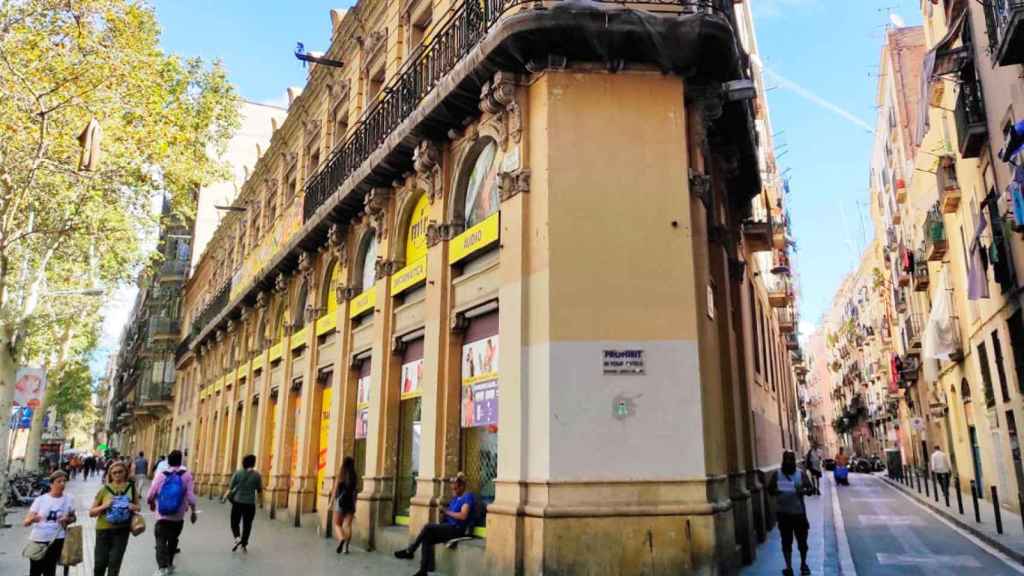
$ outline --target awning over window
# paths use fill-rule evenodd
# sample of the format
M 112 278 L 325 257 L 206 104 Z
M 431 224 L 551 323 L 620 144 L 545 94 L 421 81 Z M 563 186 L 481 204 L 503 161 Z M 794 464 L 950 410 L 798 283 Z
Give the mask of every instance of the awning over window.
M 963 7 L 953 19 L 952 23 L 944 37 L 925 55 L 921 80 L 921 89 L 916 130 L 914 136 L 915 145 L 920 146 L 929 128 L 929 107 L 938 105 L 942 98 L 944 86 L 941 77 L 950 74 L 958 73 L 971 58 L 971 46 L 952 47 L 959 38 L 967 19 L 967 12 Z

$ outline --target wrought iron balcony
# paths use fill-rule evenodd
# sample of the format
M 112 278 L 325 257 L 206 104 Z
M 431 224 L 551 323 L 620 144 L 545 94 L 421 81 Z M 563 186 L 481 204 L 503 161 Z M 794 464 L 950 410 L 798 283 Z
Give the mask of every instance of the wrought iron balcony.
M 1024 0 L 988 0 L 984 5 L 990 48 L 994 61 L 1001 66 L 1020 64 L 1024 63 Z
M 780 332 L 787 334 L 794 332 L 797 324 L 797 316 L 793 308 L 789 307 L 776 309 L 776 318 Z
M 175 280 L 182 280 L 186 278 L 190 270 L 190 262 L 173 259 L 162 263 L 158 270 L 158 279 L 162 281 Z
M 150 340 L 155 340 L 170 339 L 176 341 L 180 334 L 180 322 L 176 319 L 161 317 L 153 317 L 149 319 L 148 330 L 148 336 Z
M 941 210 L 943 214 L 948 214 L 955 213 L 959 208 L 961 196 L 961 192 L 956 172 L 955 158 L 951 156 L 943 156 L 940 160 L 939 167 L 937 173 L 937 181 L 940 200 Z
M 925 255 L 928 261 L 941 261 L 947 252 L 947 240 L 943 215 L 937 203 L 927 214 L 924 225 L 924 247 Z
M 906 349 L 908 357 L 918 355 L 921 348 L 921 341 L 923 329 L 923 316 L 919 313 L 910 313 L 905 316 L 903 326 Z
M 765 276 L 769 303 L 772 307 L 779 308 L 787 307 L 794 299 L 794 293 L 792 284 L 787 276 L 775 275 L 770 274 Z
M 926 291 L 930 284 L 930 277 L 927 260 L 923 258 L 915 259 L 913 278 L 914 290 L 920 292 Z
M 223 311 L 227 305 L 229 300 L 231 284 L 227 282 L 205 308 L 193 319 L 192 323 L 193 333 L 197 330 L 201 333 L 204 328 Z
M 303 210 L 304 221 L 309 221 L 321 206 L 359 169 L 366 170 L 365 163 L 395 133 L 399 126 L 409 120 L 442 81 L 451 81 L 450 75 L 485 39 L 498 22 L 518 8 L 555 8 L 564 3 L 560 0 L 485 0 L 481 2 L 462 2 L 454 8 L 438 26 L 438 31 L 416 56 L 408 60 L 382 90 L 383 97 L 362 119 L 360 123 L 324 164 L 323 168 L 306 182 Z M 614 2 L 598 0 L 598 4 L 605 4 L 628 8 L 633 7 L 654 12 L 685 13 L 731 13 L 731 0 L 646 0 L 642 2 Z
M 957 130 L 960 154 L 965 158 L 979 158 L 984 143 L 987 139 L 987 125 L 980 81 L 972 80 L 972 81 L 960 83 L 960 90 L 954 111 Z

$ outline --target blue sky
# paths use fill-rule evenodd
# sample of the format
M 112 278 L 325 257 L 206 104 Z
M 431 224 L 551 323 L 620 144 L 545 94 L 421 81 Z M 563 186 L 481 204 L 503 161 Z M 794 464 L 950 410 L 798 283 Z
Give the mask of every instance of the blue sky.
M 757 34 L 763 62 L 791 85 L 768 78 L 769 102 L 781 167 L 790 169 L 792 195 L 789 200 L 801 279 L 801 308 L 804 320 L 817 323 L 844 275 L 853 268 L 871 230 L 866 211 L 868 164 L 873 137 L 850 116 L 874 126 L 874 97 L 884 28 L 895 20 L 911 25 L 920 23 L 919 0 L 754 0 Z M 325 50 L 330 39 L 330 9 L 348 7 L 352 2 L 324 2 L 320 0 L 245 2 L 238 0 L 155 0 L 157 14 L 163 29 L 162 44 L 169 52 L 223 61 L 240 94 L 248 100 L 282 104 L 286 86 L 303 86 L 307 74 L 291 54 L 296 42 L 303 41 L 309 50 Z M 107 344 L 121 331 L 116 312 L 106 322 Z

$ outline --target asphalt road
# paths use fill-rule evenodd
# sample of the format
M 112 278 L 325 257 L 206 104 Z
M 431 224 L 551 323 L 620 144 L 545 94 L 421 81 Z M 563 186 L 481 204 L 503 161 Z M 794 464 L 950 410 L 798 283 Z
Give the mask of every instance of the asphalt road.
M 979 574 L 990 575 L 1013 575 L 1024 574 L 1024 567 L 1010 560 L 999 559 L 997 552 L 955 528 L 880 479 L 864 474 L 850 474 L 850 485 L 836 487 L 844 527 L 851 557 L 858 575 L 885 576 L 926 575 L 930 576 Z M 840 555 L 844 545 L 840 541 Z

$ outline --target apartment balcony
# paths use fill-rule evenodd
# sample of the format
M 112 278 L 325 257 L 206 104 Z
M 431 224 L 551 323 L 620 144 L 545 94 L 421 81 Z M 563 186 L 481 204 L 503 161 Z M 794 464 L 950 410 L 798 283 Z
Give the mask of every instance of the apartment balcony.
M 777 251 L 785 251 L 788 240 L 788 228 L 789 222 L 788 215 L 784 214 L 773 220 L 772 233 L 772 247 Z
M 794 332 L 786 334 L 785 338 L 786 340 L 786 349 L 789 351 L 795 351 L 800 350 L 800 345 L 797 336 Z
M 928 261 L 937 262 L 942 260 L 946 253 L 948 245 L 943 217 L 943 215 L 938 204 L 929 211 L 925 221 L 924 228 L 925 236 L 924 243 L 925 255 Z
M 141 417 L 159 417 L 171 412 L 173 401 L 173 382 L 157 381 L 142 382 L 138 389 L 133 414 L 136 418 Z
M 148 336 L 151 341 L 169 340 L 176 342 L 180 335 L 180 324 L 179 320 L 162 317 L 151 317 L 148 323 Z
M 921 259 L 917 259 L 915 262 L 913 274 L 913 280 L 914 290 L 918 292 L 926 292 L 930 284 L 930 277 L 927 260 Z
M 908 356 L 916 356 L 920 353 L 923 328 L 923 316 L 919 313 L 911 313 L 906 315 L 903 322 L 903 326 L 906 348 Z
M 767 211 L 763 208 L 753 210 L 751 217 L 742 223 L 741 230 L 744 243 L 751 252 L 764 252 L 772 250 L 772 230 L 773 226 Z
M 794 310 L 790 307 L 780 308 L 776 310 L 776 317 L 779 330 L 786 335 L 792 333 L 796 330 L 797 322 L 797 316 Z
M 157 280 L 160 282 L 182 281 L 186 279 L 190 270 L 190 262 L 174 259 L 163 262 L 157 270 Z
M 984 4 L 991 53 L 996 64 L 1002 66 L 1024 64 L 1024 0 L 988 0 Z
M 937 182 L 938 186 L 940 207 L 943 214 L 951 214 L 956 212 L 959 208 L 961 197 L 961 191 L 956 172 L 955 162 L 955 158 L 950 156 L 945 156 L 940 159 L 939 168 L 937 174 Z
M 897 204 L 905 204 L 907 197 L 907 189 L 905 181 L 901 178 L 897 178 L 894 185 L 895 191 L 895 197 Z
M 772 280 L 767 283 L 768 299 L 771 306 L 777 308 L 786 308 L 794 299 L 794 293 L 792 285 L 788 277 L 782 276 L 771 276 Z
M 954 114 L 957 130 L 960 154 L 964 158 L 978 158 L 987 139 L 987 123 L 980 82 L 976 80 L 960 83 L 960 92 L 957 98 Z

